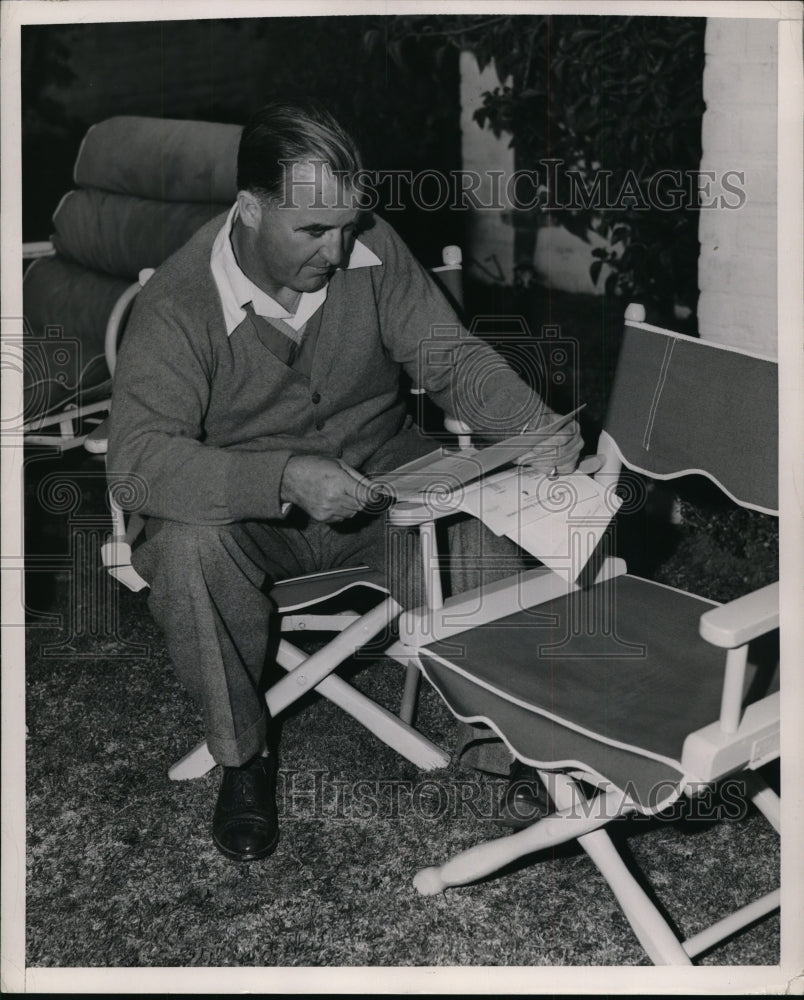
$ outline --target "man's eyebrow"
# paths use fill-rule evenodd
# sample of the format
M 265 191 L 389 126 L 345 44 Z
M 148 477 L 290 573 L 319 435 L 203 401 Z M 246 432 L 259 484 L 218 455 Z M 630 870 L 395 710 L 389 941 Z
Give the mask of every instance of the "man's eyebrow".
M 302 225 L 294 227 L 295 231 L 301 231 L 306 232 L 315 230 L 320 231 L 328 231 L 337 227 L 320 223 L 309 223 L 311 224 Z
M 346 224 L 342 227 L 313 222 L 308 224 L 300 225 L 294 227 L 294 231 L 299 232 L 327 232 L 339 228 L 349 229 L 350 227 L 357 229 L 359 225 L 359 219 Z

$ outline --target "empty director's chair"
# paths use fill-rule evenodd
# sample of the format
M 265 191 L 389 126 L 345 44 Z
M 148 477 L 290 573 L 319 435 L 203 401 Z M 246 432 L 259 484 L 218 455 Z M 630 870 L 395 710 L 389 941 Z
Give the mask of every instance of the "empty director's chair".
M 779 799 L 757 770 L 779 756 L 779 692 L 775 629 L 779 626 L 778 584 L 767 586 L 724 605 L 628 574 L 621 559 L 606 558 L 593 583 L 565 584 L 550 572 L 501 584 L 472 603 L 463 595 L 402 616 L 396 656 L 406 650 L 458 719 L 488 725 L 518 759 L 538 769 L 557 811 L 519 832 L 479 845 L 415 874 L 414 885 L 425 896 L 483 878 L 521 857 L 576 839 L 605 877 L 650 960 L 657 964 L 690 964 L 692 958 L 780 905 L 778 889 L 681 941 L 625 865 L 604 828 L 612 819 L 633 813 L 656 814 L 683 796 L 694 796 L 737 774 L 743 779 L 746 796 L 779 832 Z M 646 325 L 641 307 L 630 307 L 610 403 L 599 445 L 602 466 L 595 478 L 614 487 L 624 468 L 659 481 L 697 472 L 709 478 L 736 504 L 772 515 L 777 513 L 777 364 L 772 360 Z M 400 504 L 396 517 L 419 517 Z

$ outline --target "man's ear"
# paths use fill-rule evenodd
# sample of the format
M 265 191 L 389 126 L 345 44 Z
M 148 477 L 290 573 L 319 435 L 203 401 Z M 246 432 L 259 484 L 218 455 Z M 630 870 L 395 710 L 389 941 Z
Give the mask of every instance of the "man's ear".
M 247 190 L 240 190 L 237 196 L 238 216 L 244 226 L 250 229 L 258 229 L 261 222 L 264 209 L 264 205 L 254 193 Z

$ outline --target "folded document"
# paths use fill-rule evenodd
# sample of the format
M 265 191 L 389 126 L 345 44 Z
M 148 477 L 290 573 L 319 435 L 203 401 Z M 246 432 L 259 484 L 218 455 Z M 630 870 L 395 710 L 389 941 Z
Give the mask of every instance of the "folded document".
M 464 487 L 456 499 L 456 508 L 481 519 L 496 535 L 505 535 L 567 580 L 575 581 L 590 558 L 622 501 L 612 490 L 580 472 L 553 478 L 523 466 L 497 473 Z
M 552 477 L 523 465 L 514 465 L 577 414 L 579 409 L 556 418 L 549 424 L 532 431 L 528 430 L 489 447 L 456 452 L 436 451 L 387 473 L 372 477 L 380 489 L 392 495 L 396 502 L 405 501 L 437 503 L 439 507 L 464 511 L 481 520 L 497 535 L 505 535 L 567 580 L 575 581 L 590 558 L 621 502 L 612 489 L 579 472 Z

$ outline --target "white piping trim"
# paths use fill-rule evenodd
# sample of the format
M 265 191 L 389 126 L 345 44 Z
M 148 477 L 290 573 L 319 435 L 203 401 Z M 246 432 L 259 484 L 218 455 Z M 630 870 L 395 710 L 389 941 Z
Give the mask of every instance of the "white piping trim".
M 626 574 L 631 578 L 655 587 L 660 587 L 683 596 L 689 597 L 701 602 L 709 604 L 713 607 L 717 607 L 722 606 L 722 602 L 720 602 L 705 598 L 695 593 L 678 588 L 671 585 L 652 580 L 633 574 Z
M 312 606 L 340 595 L 355 587 L 364 587 L 375 590 L 381 593 L 389 593 L 387 588 L 362 578 L 357 578 L 347 582 L 340 588 L 319 596 L 291 605 L 277 604 L 277 610 L 282 613 L 289 612 Z M 371 572 L 371 567 L 365 564 L 352 567 L 334 569 L 280 580 L 272 588 L 271 593 L 277 590 L 281 591 L 284 586 L 303 582 L 309 584 L 316 580 L 329 579 L 347 575 L 351 576 L 364 571 Z
M 383 593 L 389 593 L 385 588 L 371 582 L 358 580 L 347 584 L 335 591 L 329 591 L 322 595 L 314 598 L 291 605 L 277 604 L 277 611 L 281 613 L 285 613 L 302 609 L 329 600 L 342 594 L 356 587 L 365 587 Z
M 303 574 L 295 577 L 285 578 L 277 582 L 275 586 L 278 587 L 288 584 L 304 581 L 309 582 L 314 579 L 328 578 L 372 570 L 367 564 L 361 564 L 356 566 L 344 568 L 339 568 L 327 571 L 322 571 L 312 574 Z
M 778 365 L 778 359 L 774 356 L 765 354 L 715 342 L 669 330 L 639 321 L 625 320 L 625 326 L 653 333 L 657 333 L 677 339 L 704 345 L 712 348 L 771 362 Z
M 82 139 L 73 167 L 72 174 L 72 180 L 75 185 L 78 186 L 78 182 L 76 178 L 77 170 L 78 165 L 84 150 L 85 145 L 91 132 L 95 129 L 98 123 L 95 123 L 90 126 Z
M 675 344 L 672 340 L 669 344 L 665 344 L 665 351 L 650 407 L 646 426 L 643 435 L 643 449 L 649 452 L 651 438 L 657 410 L 659 405 L 667 377 Z
M 68 199 L 78 192 L 75 190 L 69 190 L 63 194 L 56 207 L 51 217 L 51 221 L 54 226 L 57 226 L 57 217 L 67 199 Z
M 737 497 L 721 483 L 718 479 L 705 469 L 687 468 L 671 473 L 663 474 L 641 467 L 627 460 L 623 454 L 617 442 L 610 433 L 606 431 L 616 453 L 622 464 L 633 471 L 640 473 L 651 479 L 667 481 L 679 478 L 686 475 L 697 474 L 707 478 L 712 482 L 725 494 L 739 506 L 774 516 L 779 516 L 779 509 L 769 508 L 742 500 Z

